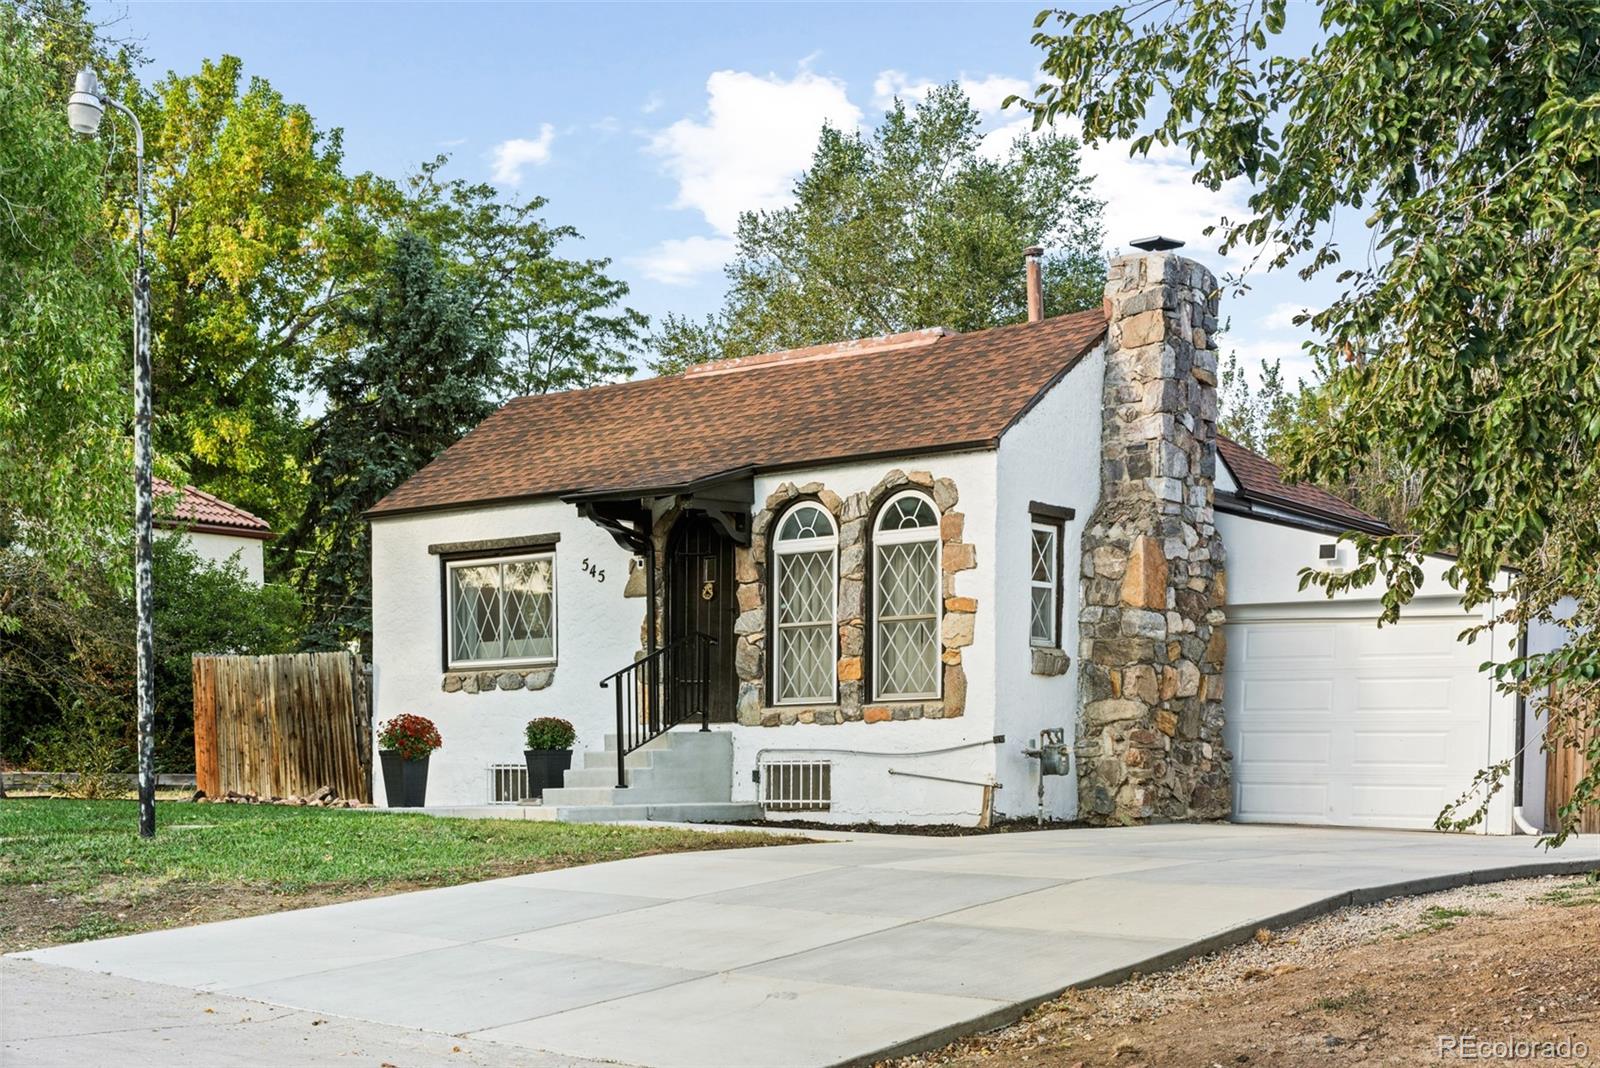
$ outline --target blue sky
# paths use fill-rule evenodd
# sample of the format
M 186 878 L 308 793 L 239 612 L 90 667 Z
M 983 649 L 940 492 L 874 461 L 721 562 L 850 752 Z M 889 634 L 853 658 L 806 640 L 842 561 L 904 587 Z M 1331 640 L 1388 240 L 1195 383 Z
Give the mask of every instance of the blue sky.
M 150 59 L 144 79 L 196 70 L 202 59 L 231 53 L 313 114 L 320 126 L 343 128 L 347 168 L 401 177 L 420 161 L 448 151 L 458 176 L 496 182 L 512 195 L 545 195 L 549 221 L 575 225 L 585 239 L 567 253 L 609 257 L 634 290 L 630 303 L 655 318 L 669 311 L 699 314 L 719 305 L 731 231 L 739 210 L 781 205 L 792 180 L 808 161 L 820 124 L 874 124 L 893 94 L 913 99 L 931 83 L 964 81 L 997 145 L 1022 128 L 1019 116 L 998 109 L 1005 94 L 1031 86 L 1039 55 L 1029 42 L 1037 1 L 1022 3 L 928 4 L 590 4 L 100 3 L 93 10 L 113 36 L 140 39 Z M 1242 261 L 1223 259 L 1200 232 L 1220 215 L 1241 213 L 1245 188 L 1212 193 L 1191 184 L 1186 156 L 1133 160 L 1114 144 L 1086 155 L 1107 209 L 1107 241 L 1112 248 L 1155 231 L 1187 239 L 1190 253 L 1221 273 Z M 1223 299 L 1232 330 L 1227 341 L 1248 365 L 1263 357 L 1284 357 L 1286 371 L 1298 372 L 1298 334 L 1287 320 L 1298 309 L 1327 303 L 1326 283 L 1310 286 L 1289 274 L 1256 278 L 1251 293 Z

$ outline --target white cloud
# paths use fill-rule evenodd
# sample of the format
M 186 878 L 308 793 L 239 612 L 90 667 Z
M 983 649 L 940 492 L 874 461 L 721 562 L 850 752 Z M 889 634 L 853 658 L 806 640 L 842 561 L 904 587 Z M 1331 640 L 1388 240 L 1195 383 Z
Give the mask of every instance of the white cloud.
M 741 211 L 773 209 L 788 201 L 792 180 L 810 163 L 821 127 L 826 123 L 845 130 L 857 129 L 862 113 L 848 98 L 843 82 L 802 69 L 793 79 L 726 70 L 713 73 L 707 80 L 708 108 L 704 120 L 683 118 L 654 135 L 649 149 L 663 159 L 666 172 L 679 183 L 676 206 L 698 210 L 718 234 L 732 235 Z
M 974 77 L 963 74 L 956 80 L 985 121 L 991 121 L 1007 113 L 1001 109 L 1004 100 L 1011 95 L 1028 95 L 1034 86 L 1024 80 L 994 73 L 983 77 Z M 927 79 L 913 81 L 904 71 L 890 69 L 880 72 L 873 82 L 873 104 L 880 109 L 888 109 L 897 97 L 911 104 L 923 102 L 933 89 L 944 83 Z
M 671 239 L 663 241 L 644 254 L 630 259 L 649 279 L 668 285 L 690 285 L 704 275 L 720 269 L 732 256 L 736 247 L 733 239 L 729 237 L 692 236 L 684 239 Z
M 644 114 L 652 114 L 661 108 L 665 103 L 664 97 L 658 92 L 651 92 L 641 106 L 640 111 Z
M 699 276 L 722 267 L 735 247 L 732 239 L 740 212 L 778 208 L 789 202 L 793 180 L 809 165 L 824 123 L 849 132 L 859 128 L 862 112 L 848 99 L 844 82 L 802 69 L 792 78 L 728 70 L 714 72 L 706 81 L 707 108 L 703 118 L 684 118 L 654 133 L 647 149 L 661 159 L 664 171 L 679 185 L 674 207 L 698 210 L 714 234 L 667 240 L 632 260 L 651 278 L 669 284 L 689 284 Z
M 541 126 L 537 139 L 514 138 L 500 143 L 492 151 L 492 180 L 498 184 L 515 186 L 520 184 L 525 167 L 543 165 L 549 161 L 551 154 L 551 144 L 555 135 L 554 127 L 548 122 Z

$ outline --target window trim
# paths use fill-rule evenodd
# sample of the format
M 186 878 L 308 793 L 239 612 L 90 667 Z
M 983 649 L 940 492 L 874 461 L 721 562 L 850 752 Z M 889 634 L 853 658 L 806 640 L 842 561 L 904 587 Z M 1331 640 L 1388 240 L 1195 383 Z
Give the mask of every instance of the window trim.
M 1061 621 L 1063 590 L 1062 566 L 1063 562 L 1064 520 L 1035 513 L 1030 516 L 1028 548 L 1029 642 L 1031 648 L 1061 649 Z M 1033 578 L 1033 534 L 1042 531 L 1048 533 L 1053 541 L 1052 579 L 1046 583 Z M 1032 629 L 1032 601 L 1033 591 L 1040 588 L 1049 589 L 1051 600 L 1050 637 L 1042 639 L 1034 635 Z
M 771 640 L 768 672 L 772 706 L 813 706 L 819 704 L 837 704 L 839 700 L 838 658 L 839 638 L 839 525 L 837 519 L 816 499 L 808 497 L 794 500 L 780 513 L 768 529 L 773 532 L 770 544 L 771 565 L 769 575 L 768 605 Z M 785 626 L 780 623 L 779 595 L 783 557 L 825 551 L 830 554 L 830 636 L 832 697 L 785 697 L 780 686 L 782 654 L 782 634 Z M 832 531 L 829 536 L 785 540 L 779 537 L 783 523 L 794 513 L 804 507 L 815 507 L 827 520 Z M 817 624 L 801 624 L 788 626 L 813 626 Z
M 467 671 L 547 666 L 557 663 L 559 655 L 559 597 L 557 583 L 556 553 L 553 547 L 543 551 L 483 556 L 468 555 L 441 557 L 441 604 L 443 620 L 443 664 L 446 671 Z M 551 654 L 547 657 L 504 658 L 483 660 L 463 660 L 454 657 L 455 616 L 454 611 L 454 586 L 451 572 L 459 568 L 483 566 L 493 564 L 502 567 L 506 564 L 539 559 L 549 559 L 552 608 L 550 622 Z M 502 602 L 502 629 L 504 623 Z
M 942 621 L 944 609 L 941 514 L 931 495 L 916 489 L 903 489 L 886 496 L 873 511 L 867 534 L 868 566 L 870 600 L 864 646 L 869 652 L 868 692 L 870 700 L 880 702 L 940 700 L 943 696 L 943 672 L 940 666 L 942 650 Z M 933 580 L 935 584 L 935 610 L 933 616 L 933 639 L 935 650 L 934 691 L 914 694 L 886 694 L 881 687 L 882 652 L 879 646 L 880 611 L 879 602 L 882 584 L 878 578 L 880 545 L 932 542 L 933 546 Z M 879 529 L 884 515 L 894 503 L 906 497 L 916 497 L 925 502 L 935 517 L 935 525 L 907 530 L 884 531 Z

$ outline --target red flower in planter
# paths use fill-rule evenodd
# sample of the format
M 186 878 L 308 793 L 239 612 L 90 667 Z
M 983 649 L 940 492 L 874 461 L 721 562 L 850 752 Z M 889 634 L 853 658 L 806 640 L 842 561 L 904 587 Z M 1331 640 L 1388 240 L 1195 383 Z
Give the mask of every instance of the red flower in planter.
M 381 749 L 397 751 L 404 760 L 421 760 L 443 745 L 441 737 L 432 721 L 424 717 L 411 714 L 401 714 L 381 725 L 378 740 Z

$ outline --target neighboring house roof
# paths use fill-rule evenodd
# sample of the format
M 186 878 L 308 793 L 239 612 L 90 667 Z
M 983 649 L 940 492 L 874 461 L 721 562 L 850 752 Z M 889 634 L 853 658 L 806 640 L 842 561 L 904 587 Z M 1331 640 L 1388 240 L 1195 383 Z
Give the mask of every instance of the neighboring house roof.
M 1238 496 L 1245 501 L 1254 501 L 1375 533 L 1388 533 L 1392 529 L 1380 519 L 1328 492 L 1310 484 L 1286 482 L 1278 466 L 1265 457 L 1219 434 L 1217 438 L 1218 452 L 1239 486 Z
M 371 509 L 373 517 L 543 496 L 659 489 L 688 485 L 731 473 L 922 452 L 995 447 L 1001 435 L 1105 335 L 1104 312 L 1099 309 L 960 335 L 937 329 L 708 363 L 674 375 L 512 400 Z
M 158 501 L 155 523 L 159 526 L 180 528 L 192 531 L 266 540 L 275 536 L 267 522 L 247 511 L 193 486 L 186 485 L 180 489 L 158 476 L 153 481 L 153 492 Z M 166 501 L 176 494 L 178 499 L 169 507 Z

